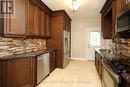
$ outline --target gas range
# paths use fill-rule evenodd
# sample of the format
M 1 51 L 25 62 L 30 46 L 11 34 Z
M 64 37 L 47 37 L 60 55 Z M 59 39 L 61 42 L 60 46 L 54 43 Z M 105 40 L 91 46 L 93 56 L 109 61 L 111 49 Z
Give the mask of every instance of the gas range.
M 102 78 L 103 76 L 102 80 L 103 84 L 108 85 L 108 86 L 102 86 L 105 87 L 112 87 L 110 86 L 109 86 L 110 85 L 106 83 L 108 83 L 107 80 L 108 79 L 112 78 L 111 79 L 111 83 L 112 81 L 111 85 L 112 83 L 113 87 L 125 87 L 124 84 L 122 75 L 128 73 L 130 73 L 130 60 L 129 59 L 121 58 L 113 57 L 115 58 L 107 58 L 103 59 L 102 64 L 103 64 L 103 68 L 101 69 L 103 69 L 102 74 L 103 75 Z
M 104 64 L 105 62 L 114 72 L 115 73 L 118 75 L 121 75 L 123 73 L 129 73 L 130 71 L 130 60 L 129 60 L 122 58 L 108 58 L 104 60 Z

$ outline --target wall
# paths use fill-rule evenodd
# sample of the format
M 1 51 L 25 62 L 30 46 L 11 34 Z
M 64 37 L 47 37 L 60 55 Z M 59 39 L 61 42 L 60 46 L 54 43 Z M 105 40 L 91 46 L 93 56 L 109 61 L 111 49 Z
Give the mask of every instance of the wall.
M 84 18 L 82 19 L 83 18 L 76 19 L 72 19 L 72 32 L 71 36 L 72 34 L 71 38 L 72 36 L 71 51 L 71 58 L 82 59 L 86 59 L 86 47 L 87 41 L 85 40 L 87 40 L 86 36 L 86 32 L 88 27 L 101 27 L 101 21 L 100 14 L 99 16 L 93 17 Z
M 10 55 L 22 53 L 35 51 L 43 49 L 46 49 L 46 40 L 40 39 L 18 39 L 8 38 L 4 38 L 0 37 L 0 57 Z

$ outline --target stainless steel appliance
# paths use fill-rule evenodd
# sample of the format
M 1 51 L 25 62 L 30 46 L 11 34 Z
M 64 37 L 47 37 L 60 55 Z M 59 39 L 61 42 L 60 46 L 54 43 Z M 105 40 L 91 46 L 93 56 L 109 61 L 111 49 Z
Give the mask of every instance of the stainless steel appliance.
M 64 40 L 63 42 L 64 46 L 64 56 L 62 57 L 64 57 L 63 61 L 63 65 L 64 69 L 69 63 L 70 59 L 70 32 L 69 32 L 65 30 L 64 30 L 63 34 L 64 33 L 63 39 L 64 37 L 63 41 Z
M 102 70 L 102 81 L 103 87 L 125 87 L 123 84 L 122 78 L 122 74 L 129 72 L 130 67 L 126 64 L 127 61 L 121 58 L 113 58 L 115 59 L 107 58 L 109 59 L 104 59 L 102 62 L 103 65 Z
M 37 84 L 41 82 L 48 74 L 49 76 L 50 70 L 50 59 L 49 58 L 50 54 L 48 53 L 41 55 L 37 57 Z
M 124 32 L 129 33 L 130 29 L 130 20 L 129 22 L 130 18 L 130 4 L 129 4 L 118 14 L 117 21 L 117 32 Z

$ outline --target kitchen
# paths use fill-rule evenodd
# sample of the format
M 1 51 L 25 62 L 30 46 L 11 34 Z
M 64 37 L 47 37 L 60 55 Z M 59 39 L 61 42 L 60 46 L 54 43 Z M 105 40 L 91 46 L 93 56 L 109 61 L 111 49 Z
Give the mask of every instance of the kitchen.
M 85 0 L 52 0 L 1 0 L 0 3 L 1 10 L 0 11 L 0 87 L 130 87 L 130 51 L 130 32 L 129 28 L 130 0 L 99 0 L 95 1 Z

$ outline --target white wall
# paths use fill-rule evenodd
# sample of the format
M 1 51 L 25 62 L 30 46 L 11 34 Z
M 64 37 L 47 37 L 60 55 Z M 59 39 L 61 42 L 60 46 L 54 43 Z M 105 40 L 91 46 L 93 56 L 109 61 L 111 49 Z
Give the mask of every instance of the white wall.
M 72 35 L 71 33 L 72 37 L 71 50 L 71 58 L 84 59 L 86 59 L 86 44 L 87 44 L 86 40 L 87 40 L 86 36 L 86 32 L 88 27 L 101 27 L 101 20 L 100 15 L 96 17 L 92 17 L 81 19 L 72 19 Z

